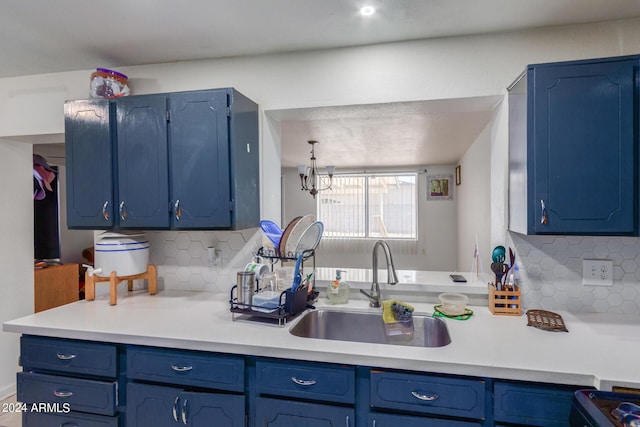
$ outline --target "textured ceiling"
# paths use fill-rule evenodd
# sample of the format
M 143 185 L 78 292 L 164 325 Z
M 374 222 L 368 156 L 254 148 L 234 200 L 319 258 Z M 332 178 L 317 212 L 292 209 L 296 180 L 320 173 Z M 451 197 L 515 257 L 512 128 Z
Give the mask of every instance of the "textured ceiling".
M 282 146 L 281 157 L 283 167 L 294 167 L 303 162 L 309 165 L 310 149 L 307 140 L 317 140 L 316 155 L 320 166 L 333 165 L 343 169 L 386 166 L 407 166 L 445 164 L 456 164 L 492 118 L 492 110 L 499 101 L 501 97 L 480 97 L 463 99 L 315 108 L 268 112 L 269 116 L 280 121 Z
M 0 77 L 123 66 L 350 46 L 449 36 L 478 34 L 629 18 L 640 16 L 640 1 L 630 0 L 294 0 L 191 0 L 184 2 L 172 0 L 111 0 L 107 2 L 79 0 L 3 0 L 0 5 L 0 53 Z M 377 13 L 367 18 L 360 16 L 357 11 L 364 3 L 377 7 Z

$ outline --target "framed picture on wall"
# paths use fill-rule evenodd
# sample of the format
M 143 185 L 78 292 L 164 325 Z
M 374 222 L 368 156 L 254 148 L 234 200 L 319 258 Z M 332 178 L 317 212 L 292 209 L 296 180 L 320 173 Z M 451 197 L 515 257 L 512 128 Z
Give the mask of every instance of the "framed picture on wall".
M 453 175 L 431 175 L 427 177 L 427 200 L 453 200 L 452 182 L 453 184 Z

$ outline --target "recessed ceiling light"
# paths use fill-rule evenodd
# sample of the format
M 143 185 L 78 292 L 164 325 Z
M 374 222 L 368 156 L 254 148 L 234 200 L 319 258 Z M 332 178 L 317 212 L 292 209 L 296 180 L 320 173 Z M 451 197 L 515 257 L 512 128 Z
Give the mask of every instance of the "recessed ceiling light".
M 375 13 L 375 8 L 372 6 L 363 6 L 360 10 L 360 14 L 364 16 L 369 16 Z

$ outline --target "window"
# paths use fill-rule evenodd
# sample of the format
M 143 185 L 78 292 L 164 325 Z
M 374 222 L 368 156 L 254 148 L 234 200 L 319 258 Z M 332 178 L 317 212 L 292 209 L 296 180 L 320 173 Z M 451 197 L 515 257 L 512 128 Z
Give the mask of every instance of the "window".
M 317 198 L 318 219 L 324 223 L 325 229 L 323 236 L 327 238 L 365 238 L 417 239 L 417 212 L 416 195 L 417 173 L 405 173 L 403 174 L 378 174 L 338 175 L 334 176 L 331 190 L 322 191 Z M 320 176 L 320 187 L 326 186 L 328 177 Z

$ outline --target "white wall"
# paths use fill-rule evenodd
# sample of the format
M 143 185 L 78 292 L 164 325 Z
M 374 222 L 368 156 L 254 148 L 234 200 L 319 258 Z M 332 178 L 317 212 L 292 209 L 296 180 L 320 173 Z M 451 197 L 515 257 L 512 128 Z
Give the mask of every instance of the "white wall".
M 16 142 L 0 141 L 0 290 L 0 323 L 33 313 L 33 277 L 33 202 L 32 149 L 31 145 Z M 18 368 L 19 336 L 12 333 L 0 332 L 0 399 L 15 391 L 15 373 Z
M 428 40 L 311 52 L 162 64 L 118 68 L 129 76 L 134 94 L 231 86 L 249 95 L 265 110 L 349 104 L 438 99 L 504 94 L 507 87 L 528 63 L 636 53 L 640 51 L 640 19 L 607 23 L 561 27 L 513 33 Z M 0 79 L 0 136 L 63 133 L 63 101 L 67 99 L 87 98 L 90 69 L 70 72 Z
M 489 123 L 460 160 L 461 178 L 461 184 L 456 187 L 458 198 L 457 210 L 458 226 L 457 245 L 458 249 L 457 258 L 457 271 L 471 271 L 475 244 L 477 239 L 481 262 L 490 259 L 491 244 L 490 237 L 491 199 L 491 130 L 494 123 Z

